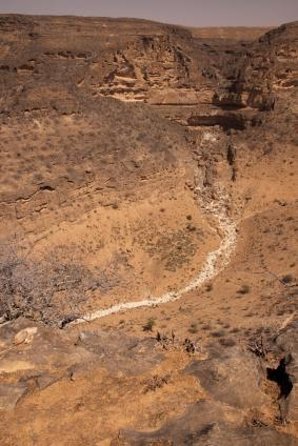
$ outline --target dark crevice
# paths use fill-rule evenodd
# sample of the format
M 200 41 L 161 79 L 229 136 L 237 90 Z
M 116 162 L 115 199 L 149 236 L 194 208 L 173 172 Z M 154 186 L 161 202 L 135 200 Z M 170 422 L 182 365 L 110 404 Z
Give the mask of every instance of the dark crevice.
M 78 317 L 77 315 L 69 315 L 65 317 L 59 322 L 59 327 L 60 329 L 64 329 L 66 326 L 75 321 Z
M 188 120 L 188 126 L 215 126 L 217 125 L 223 128 L 224 131 L 231 130 L 229 129 L 243 130 L 246 128 L 246 124 L 245 120 L 242 115 L 238 114 L 232 114 L 221 115 L 213 115 L 191 116 Z
M 41 185 L 39 188 L 39 190 L 44 191 L 55 191 L 55 188 L 49 185 Z
M 236 154 L 236 150 L 234 146 L 230 144 L 229 145 L 227 151 L 227 160 L 229 164 L 231 167 L 235 164 Z
M 291 392 L 293 388 L 293 383 L 291 377 L 287 371 L 287 366 L 292 362 L 292 358 L 291 353 L 281 359 L 279 364 L 276 369 L 272 368 L 267 368 L 267 377 L 269 380 L 277 383 L 279 387 L 280 391 L 279 399 L 287 399 Z

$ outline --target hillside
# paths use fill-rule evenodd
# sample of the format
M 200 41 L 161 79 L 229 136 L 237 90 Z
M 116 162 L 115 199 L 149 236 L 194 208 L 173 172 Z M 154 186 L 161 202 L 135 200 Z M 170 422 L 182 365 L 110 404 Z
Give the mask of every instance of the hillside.
M 260 27 L 210 27 L 202 28 L 204 27 L 196 28 L 194 27 L 190 29 L 194 38 L 211 39 L 216 39 L 234 42 L 247 42 L 256 40 L 268 32 L 272 28 Z
M 190 29 L 142 20 L 126 19 L 0 15 L 0 319 L 0 438 L 2 446 L 27 445 L 217 445 L 293 445 L 298 443 L 297 368 L 297 137 L 298 21 L 273 29 Z

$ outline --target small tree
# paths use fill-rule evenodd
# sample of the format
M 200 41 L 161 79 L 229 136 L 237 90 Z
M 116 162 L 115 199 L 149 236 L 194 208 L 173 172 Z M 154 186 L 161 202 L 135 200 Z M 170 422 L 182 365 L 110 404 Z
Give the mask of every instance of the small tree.
M 86 289 L 90 284 L 90 274 L 85 273 L 84 269 L 78 265 L 72 264 L 68 265 L 56 262 L 35 261 L 22 254 L 22 251 L 11 245 L 3 245 L 0 255 L 0 317 L 8 320 L 12 320 L 22 316 L 36 320 L 40 320 L 47 324 L 52 323 L 59 323 L 65 316 L 62 306 L 54 303 L 55 293 L 60 292 L 71 293 L 71 299 L 67 299 L 68 305 L 73 313 L 73 308 L 72 304 L 75 300 L 77 317 L 79 314 L 79 304 L 84 300 Z
M 44 259 L 37 261 L 25 254 L 23 250 L 17 245 L 7 244 L 0 244 L 0 317 L 9 320 L 15 319 L 21 316 L 41 321 L 47 324 L 57 324 L 62 327 L 72 320 L 82 316 L 82 306 L 86 299 L 87 292 L 98 290 L 102 293 L 106 293 L 118 284 L 118 280 L 114 276 L 113 265 L 108 265 L 106 269 L 98 269 L 94 272 L 73 259 L 68 263 L 62 262 L 60 256 L 51 255 L 50 259 Z

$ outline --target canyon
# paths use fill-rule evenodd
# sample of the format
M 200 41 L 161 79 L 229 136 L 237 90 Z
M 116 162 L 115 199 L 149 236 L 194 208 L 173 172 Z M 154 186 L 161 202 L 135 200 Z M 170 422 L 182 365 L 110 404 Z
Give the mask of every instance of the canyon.
M 101 445 L 293 445 L 298 444 L 297 340 L 297 239 L 298 21 L 275 28 L 189 28 L 135 19 L 0 15 L 0 435 L 1 445 Z

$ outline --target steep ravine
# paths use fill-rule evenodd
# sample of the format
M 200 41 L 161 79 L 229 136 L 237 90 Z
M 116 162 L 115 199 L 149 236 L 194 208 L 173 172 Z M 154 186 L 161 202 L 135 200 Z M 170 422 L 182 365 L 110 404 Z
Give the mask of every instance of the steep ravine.
M 202 192 L 203 186 L 199 184 L 195 190 L 199 206 L 210 216 L 217 219 L 218 223 L 218 231 L 222 234 L 222 239 L 218 248 L 209 253 L 201 269 L 195 277 L 187 284 L 182 288 L 175 291 L 169 292 L 159 296 L 153 296 L 148 299 L 144 299 L 139 301 L 134 301 L 117 304 L 105 309 L 101 309 L 88 313 L 72 322 L 70 325 L 93 321 L 109 315 L 133 309 L 161 305 L 178 300 L 185 294 L 201 286 L 206 282 L 214 278 L 228 263 L 236 245 L 237 237 L 236 224 L 228 214 L 227 207 L 228 201 L 228 197 L 221 185 L 216 185 L 216 191 L 217 199 L 209 200 L 202 198 L 204 195 Z

